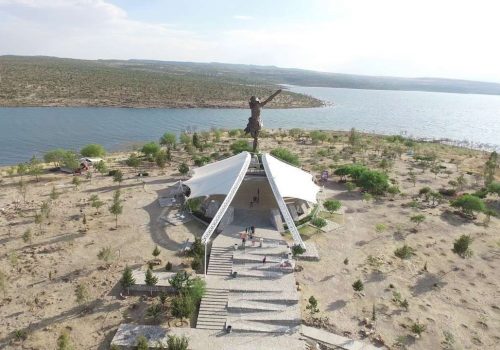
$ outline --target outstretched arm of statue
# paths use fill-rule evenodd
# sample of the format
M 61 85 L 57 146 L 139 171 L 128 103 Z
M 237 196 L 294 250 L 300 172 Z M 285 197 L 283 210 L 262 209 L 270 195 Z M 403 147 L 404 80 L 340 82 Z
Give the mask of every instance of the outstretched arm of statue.
M 280 93 L 283 91 L 280 89 L 278 90 L 266 99 L 265 101 L 261 102 L 261 106 L 264 106 L 265 105 L 273 99 Z

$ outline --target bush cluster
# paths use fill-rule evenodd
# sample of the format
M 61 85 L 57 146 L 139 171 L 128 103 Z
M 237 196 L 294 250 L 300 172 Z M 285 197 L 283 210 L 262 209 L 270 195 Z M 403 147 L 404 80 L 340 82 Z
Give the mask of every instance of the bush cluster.
M 371 193 L 377 195 L 381 195 L 385 194 L 388 190 L 390 186 L 388 176 L 384 173 L 377 171 L 371 170 L 362 165 L 356 164 L 352 164 L 350 165 L 345 165 L 338 168 L 334 172 L 334 174 L 340 176 L 344 180 L 348 177 L 358 186 Z

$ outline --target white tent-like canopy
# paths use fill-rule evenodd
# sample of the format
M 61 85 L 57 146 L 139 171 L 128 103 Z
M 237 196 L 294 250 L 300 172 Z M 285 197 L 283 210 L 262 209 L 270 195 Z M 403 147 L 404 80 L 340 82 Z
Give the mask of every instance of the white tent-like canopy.
M 285 197 L 302 199 L 312 203 L 317 203 L 317 195 L 319 188 L 313 181 L 312 175 L 292 165 L 287 164 L 268 154 L 263 154 L 263 162 L 267 162 L 269 172 L 266 172 L 267 177 L 273 179 L 281 196 Z
M 191 189 L 190 197 L 193 198 L 212 195 L 227 195 L 230 191 L 238 176 L 242 171 L 246 173 L 251 157 L 248 152 L 243 152 L 229 158 L 194 169 L 192 178 L 183 183 Z
M 247 172 L 251 159 L 250 153 L 243 152 L 232 157 L 195 169 L 192 178 L 183 184 L 190 188 L 190 198 L 214 195 L 225 195 L 225 198 L 202 237 L 202 242 L 206 243 L 218 225 L 233 199 Z M 283 162 L 268 154 L 262 154 L 262 162 L 265 172 L 281 212 L 293 237 L 295 242 L 305 248 L 304 244 L 289 212 L 284 201 L 284 197 L 301 199 L 315 204 L 319 187 L 313 183 L 312 175 L 298 168 Z

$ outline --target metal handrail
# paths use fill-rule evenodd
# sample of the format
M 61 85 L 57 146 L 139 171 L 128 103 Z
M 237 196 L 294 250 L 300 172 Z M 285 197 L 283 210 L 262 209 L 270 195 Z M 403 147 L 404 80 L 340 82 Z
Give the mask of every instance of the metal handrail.
M 268 164 L 267 158 L 267 154 L 262 154 L 262 163 L 264 167 L 267 177 L 276 200 L 290 232 L 292 235 L 294 242 L 299 245 L 304 249 L 306 249 L 305 243 L 303 242 L 296 226 L 283 198 L 280 193 L 274 180 L 271 175 Z

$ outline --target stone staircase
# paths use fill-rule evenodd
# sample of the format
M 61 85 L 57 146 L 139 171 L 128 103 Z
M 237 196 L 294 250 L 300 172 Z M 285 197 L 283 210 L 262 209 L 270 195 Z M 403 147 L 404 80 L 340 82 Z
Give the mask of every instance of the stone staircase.
M 233 259 L 233 255 L 234 249 L 231 247 L 212 247 L 211 250 L 210 257 L 208 265 L 207 274 L 208 275 L 229 276 L 232 271 Z
M 223 330 L 227 319 L 227 312 L 226 308 L 228 300 L 228 290 L 223 289 L 207 288 L 201 302 L 197 320 L 196 328 L 200 329 Z

